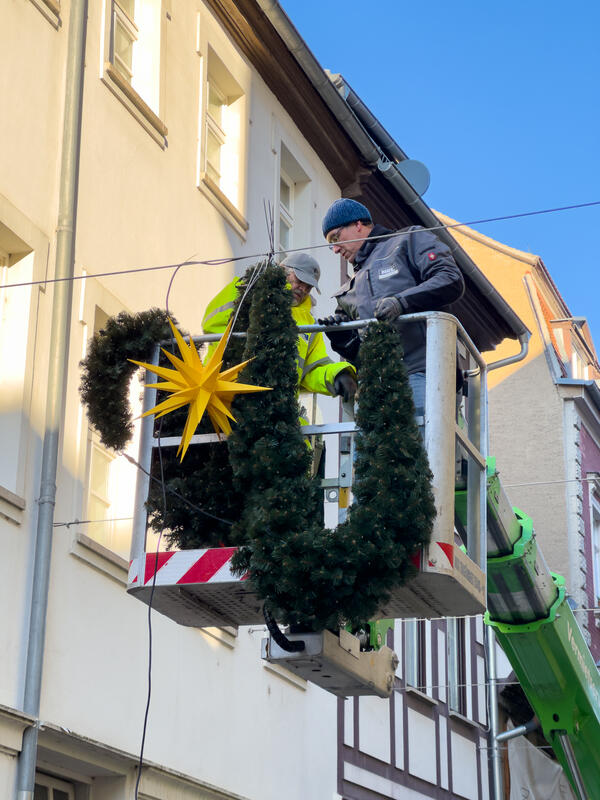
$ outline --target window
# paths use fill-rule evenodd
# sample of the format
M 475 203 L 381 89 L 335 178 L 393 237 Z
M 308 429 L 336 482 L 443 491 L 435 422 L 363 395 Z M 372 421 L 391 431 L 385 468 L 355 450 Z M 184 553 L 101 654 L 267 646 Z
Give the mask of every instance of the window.
M 278 218 L 278 249 L 284 251 L 295 247 L 299 247 L 308 242 L 310 238 L 310 178 L 282 141 L 280 147 L 279 182 L 276 201 L 276 205 L 279 209 Z
M 466 701 L 466 667 L 465 628 L 466 620 L 462 618 L 448 618 L 447 623 L 448 692 L 448 708 L 466 717 L 467 706 Z
M 99 435 L 90 427 L 88 431 L 87 504 L 85 515 L 86 524 L 81 526 L 84 535 L 124 558 L 129 558 L 134 499 L 137 474 L 135 468 L 123 456 L 119 456 L 101 444 Z M 137 418 L 141 412 L 141 385 L 134 375 L 130 386 L 129 401 L 132 411 L 132 417 Z M 99 330 L 106 324 L 107 314 L 96 305 L 94 317 L 94 333 Z M 134 421 L 136 433 L 127 447 L 127 453 L 137 459 L 138 422 Z
M 152 135 L 158 143 L 164 145 L 167 128 L 159 118 L 161 95 L 161 54 L 163 17 L 161 10 L 161 0 L 107 0 L 102 71 L 102 80 Z
M 280 175 L 280 189 L 279 194 L 280 198 L 279 207 L 279 250 L 288 250 L 292 245 L 292 232 L 294 224 L 293 210 L 294 192 L 294 184 L 287 174 L 282 169 Z
M 198 55 L 199 79 L 196 175 L 196 184 L 201 193 L 244 241 L 249 226 L 245 216 L 248 133 L 250 123 L 248 102 L 252 73 L 248 62 L 244 60 L 214 16 L 204 9 L 197 12 L 196 51 Z
M 426 690 L 427 679 L 426 674 L 426 627 L 425 620 L 410 619 L 405 622 L 405 643 L 406 665 L 405 674 L 406 684 L 411 686 L 423 692 L 427 691 Z
M 34 794 L 33 800 L 74 800 L 75 797 L 73 785 L 49 776 L 37 774 L 35 779 Z
M 208 177 L 221 189 L 222 177 L 222 160 L 225 154 L 226 135 L 223 128 L 225 112 L 227 105 L 227 98 L 220 90 L 215 80 L 210 79 L 207 87 L 208 95 L 206 121 L 206 164 L 205 169 Z
M 0 486 L 19 496 L 24 489 L 20 469 L 25 457 L 27 420 L 30 399 L 27 386 L 31 378 L 32 362 L 28 352 L 29 331 L 33 303 L 38 291 L 27 285 L 16 289 L 3 288 L 8 284 L 31 281 L 34 277 L 34 252 L 15 232 L 0 222 L 0 384 L 2 388 L 0 395 L 0 438 L 4 452 L 12 455 L 0 461 Z
M 594 591 L 594 607 L 600 607 L 600 502 L 596 494 L 591 494 L 591 532 L 592 550 Z
M 238 222 L 246 223 L 239 213 L 242 199 L 242 173 L 243 157 L 242 136 L 245 119 L 245 96 L 241 87 L 216 53 L 209 46 L 208 51 L 205 91 L 204 120 L 202 134 L 200 138 L 201 161 L 200 182 L 209 188 L 238 218 Z

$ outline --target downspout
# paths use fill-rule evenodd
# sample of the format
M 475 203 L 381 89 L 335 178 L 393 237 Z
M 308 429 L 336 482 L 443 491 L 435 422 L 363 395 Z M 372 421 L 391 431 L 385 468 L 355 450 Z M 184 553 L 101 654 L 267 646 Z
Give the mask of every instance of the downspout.
M 511 364 L 516 363 L 525 359 L 528 353 L 530 335 L 532 334 L 528 331 L 519 335 L 519 340 L 521 347 L 519 353 L 493 362 L 487 366 L 488 372 L 497 369 L 502 368 Z
M 72 298 L 72 281 L 67 279 L 73 276 L 77 189 L 80 147 L 85 39 L 88 0 L 72 0 L 69 21 L 67 50 L 61 172 L 60 176 L 58 220 L 56 238 L 56 261 L 52 316 L 51 338 L 46 400 L 46 416 L 41 468 L 30 619 L 23 705 L 24 712 L 38 718 L 39 714 L 50 572 L 60 426 L 64 418 L 65 394 L 68 363 L 69 333 Z M 25 730 L 18 763 L 16 793 L 17 800 L 33 800 L 37 754 L 38 730 L 37 724 Z
M 503 769 L 502 756 L 499 745 L 498 692 L 496 654 L 496 638 L 492 626 L 486 626 L 486 634 L 488 678 L 488 705 L 489 721 L 488 744 L 488 761 L 492 776 L 491 796 L 493 800 L 504 800 Z

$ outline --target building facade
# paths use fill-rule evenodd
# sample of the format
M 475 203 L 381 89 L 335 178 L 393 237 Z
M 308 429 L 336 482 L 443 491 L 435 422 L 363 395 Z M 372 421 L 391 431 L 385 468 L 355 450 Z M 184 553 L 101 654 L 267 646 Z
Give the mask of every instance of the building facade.
M 489 279 L 520 316 L 532 333 L 527 354 L 521 362 L 489 374 L 490 453 L 496 456 L 499 471 L 511 502 L 532 517 L 537 536 L 550 569 L 564 576 L 578 621 L 585 633 L 594 659 L 600 661 L 600 642 L 594 609 L 598 604 L 598 470 L 600 465 L 599 366 L 594 344 L 585 318 L 572 315 L 541 257 L 503 245 L 465 226 L 453 228 L 453 235 L 478 263 Z M 488 359 L 493 361 L 515 351 L 514 343 L 504 342 Z M 446 225 L 455 222 L 441 215 Z
M 144 770 L 137 774 L 150 672 L 146 607 L 125 595 L 136 470 L 126 458 L 105 448 L 88 422 L 79 398 L 80 363 L 92 335 L 117 313 L 168 307 L 184 329 L 196 332 L 205 306 L 222 286 L 271 249 L 322 246 L 320 222 L 331 201 L 344 194 L 364 201 L 378 220 L 393 227 L 428 223 L 428 210 L 394 167 L 378 167 L 382 150 L 347 111 L 345 101 L 307 49 L 277 4 L 264 0 L 209 0 L 177 5 L 165 0 L 20 0 L 4 4 L 1 36 L 6 67 L 1 76 L 4 145 L 0 158 L 0 369 L 1 375 L 0 539 L 4 553 L 0 594 L 6 613 L 0 641 L 7 655 L 0 670 L 0 789 L 3 796 L 32 800 L 23 770 L 24 736 L 35 743 L 35 800 L 118 800 L 135 796 L 153 798 L 313 798 L 394 796 L 487 798 L 483 640 L 480 622 L 397 622 L 390 642 L 402 654 L 393 701 L 342 701 L 260 659 L 261 627 L 198 630 L 179 627 L 155 613 L 152 618 L 152 697 L 145 735 Z M 502 299 L 480 292 L 485 278 L 470 272 L 465 314 L 490 321 L 478 328 L 480 348 L 522 331 Z M 330 311 L 329 297 L 339 284 L 340 263 L 327 249 L 315 250 L 323 269 L 316 315 Z M 135 379 L 130 392 L 133 409 L 139 408 L 140 385 Z M 40 668 L 39 699 L 32 674 L 35 657 Z M 338 418 L 334 400 L 320 409 Z M 50 452 L 56 446 L 57 470 L 52 473 Z

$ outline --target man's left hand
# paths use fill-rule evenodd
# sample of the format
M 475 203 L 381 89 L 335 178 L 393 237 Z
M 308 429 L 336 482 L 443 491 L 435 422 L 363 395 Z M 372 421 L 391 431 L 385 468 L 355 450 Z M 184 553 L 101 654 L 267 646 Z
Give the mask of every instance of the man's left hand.
M 388 296 L 378 300 L 375 307 L 374 314 L 376 319 L 389 322 L 395 319 L 403 313 L 403 307 L 400 301 L 395 296 Z

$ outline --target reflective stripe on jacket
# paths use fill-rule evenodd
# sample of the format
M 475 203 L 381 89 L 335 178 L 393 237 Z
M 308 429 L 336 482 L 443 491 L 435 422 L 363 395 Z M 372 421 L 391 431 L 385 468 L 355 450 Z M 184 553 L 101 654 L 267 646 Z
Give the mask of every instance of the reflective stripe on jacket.
M 328 356 L 322 332 L 300 333 L 297 340 L 297 357 L 296 361 L 299 391 L 313 392 L 330 395 L 335 395 L 334 382 L 335 376 L 346 369 L 355 375 L 355 368 L 348 362 L 333 362 Z M 215 296 L 207 306 L 202 323 L 204 334 L 223 333 L 230 318 L 237 294 L 237 277 Z M 309 325 L 316 324 L 311 312 L 311 299 L 308 295 L 301 304 L 290 309 L 296 325 Z

